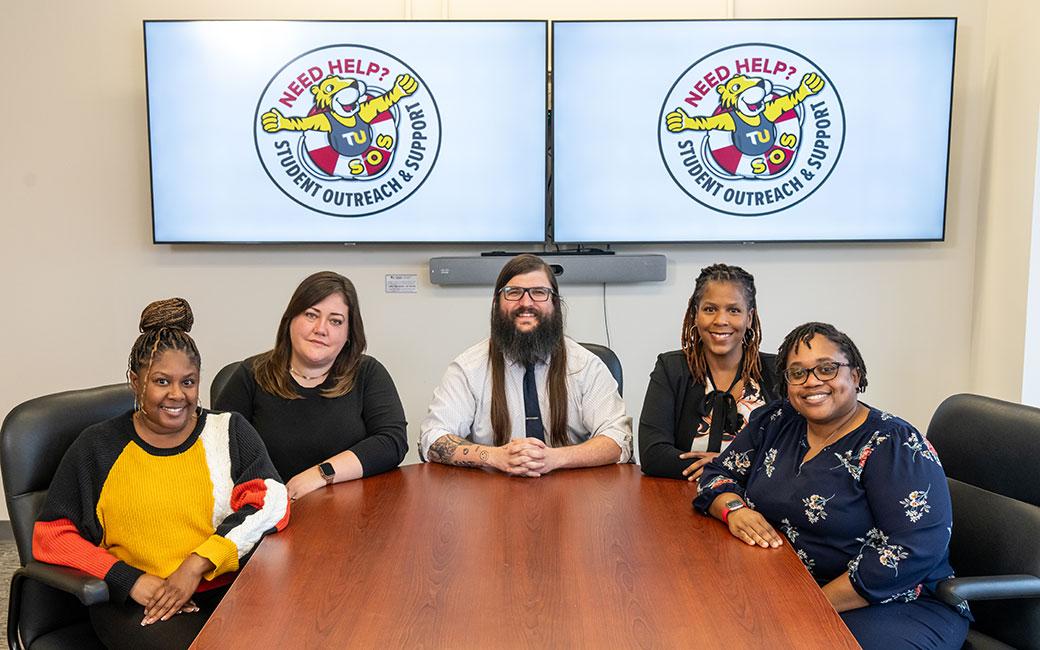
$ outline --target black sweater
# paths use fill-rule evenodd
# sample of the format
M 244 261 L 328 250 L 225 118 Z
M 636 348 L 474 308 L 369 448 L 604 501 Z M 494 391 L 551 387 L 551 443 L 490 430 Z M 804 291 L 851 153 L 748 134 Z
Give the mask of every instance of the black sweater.
M 395 468 L 403 459 L 407 450 L 406 422 L 402 405 L 395 386 L 388 372 L 376 359 L 364 355 L 352 391 L 338 398 L 323 398 L 320 390 L 330 385 L 330 380 L 315 388 L 304 388 L 292 382 L 301 399 L 287 399 L 273 395 L 261 389 L 254 379 L 253 358 L 247 359 L 232 376 L 214 402 L 214 409 L 238 412 L 251 422 L 261 436 L 280 475 L 287 481 L 297 474 L 346 450 L 353 451 L 361 463 L 365 477 Z

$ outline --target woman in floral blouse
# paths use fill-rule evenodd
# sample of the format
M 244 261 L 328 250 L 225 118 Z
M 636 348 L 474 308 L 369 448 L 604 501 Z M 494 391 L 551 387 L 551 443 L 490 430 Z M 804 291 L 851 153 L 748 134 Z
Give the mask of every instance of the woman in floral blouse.
M 967 634 L 968 610 L 956 610 L 934 599 L 936 583 L 954 574 L 947 559 L 952 517 L 947 481 L 938 458 L 928 441 L 907 422 L 859 402 L 856 397 L 867 385 L 865 365 L 853 341 L 829 324 L 807 323 L 787 335 L 777 357 L 780 389 L 789 399 L 756 410 L 741 434 L 702 474 L 693 507 L 726 523 L 734 536 L 748 544 L 767 548 L 780 546 L 785 536 L 863 648 L 960 648 Z

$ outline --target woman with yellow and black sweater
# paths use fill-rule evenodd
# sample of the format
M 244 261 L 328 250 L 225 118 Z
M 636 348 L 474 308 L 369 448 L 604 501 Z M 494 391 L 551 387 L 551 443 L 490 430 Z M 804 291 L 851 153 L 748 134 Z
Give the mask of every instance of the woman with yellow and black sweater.
M 283 529 L 289 517 L 288 495 L 255 429 L 240 415 L 207 411 L 197 407 L 200 355 L 188 332 L 194 320 L 189 304 L 180 297 L 151 303 L 141 315 L 141 332 L 129 356 L 128 378 L 137 400 L 136 410 L 85 429 L 70 448 L 55 474 L 43 511 L 34 528 L 33 553 L 36 560 L 75 567 L 108 582 L 110 602 L 91 607 L 91 621 L 102 642 L 110 648 L 187 648 L 219 601 L 243 559 L 265 534 Z

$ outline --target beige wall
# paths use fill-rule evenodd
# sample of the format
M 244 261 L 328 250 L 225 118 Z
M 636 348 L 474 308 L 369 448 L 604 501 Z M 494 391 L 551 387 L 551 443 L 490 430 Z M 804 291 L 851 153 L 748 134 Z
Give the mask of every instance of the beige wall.
M 196 337 L 204 357 L 204 394 L 208 394 L 208 378 L 223 364 L 270 347 L 279 314 L 297 282 L 311 271 L 328 268 L 348 274 L 359 287 L 372 353 L 391 370 L 405 403 L 412 446 L 429 397 L 446 364 L 456 353 L 486 335 L 489 297 L 487 288 L 442 288 L 425 282 L 430 256 L 479 253 L 480 246 L 156 246 L 151 243 L 148 160 L 141 20 L 165 18 L 674 18 L 956 15 L 959 22 L 946 242 L 921 244 L 622 246 L 620 252 L 661 252 L 669 258 L 666 283 L 606 286 L 595 286 L 565 287 L 570 333 L 580 340 L 605 342 L 604 308 L 613 346 L 625 366 L 627 408 L 637 417 L 656 353 L 677 347 L 682 314 L 698 268 L 720 260 L 745 266 L 757 276 L 766 347 L 774 349 L 789 328 L 810 319 L 834 321 L 858 342 L 868 363 L 871 386 L 864 399 L 924 427 L 936 405 L 951 392 L 976 391 L 1017 400 L 1019 390 L 1038 93 L 1032 66 L 1040 53 L 1030 27 L 1040 16 L 1032 2 L 979 3 L 972 0 L 937 2 L 775 0 L 599 2 L 437 0 L 355 3 L 314 1 L 291 11 L 271 0 L 161 3 L 124 0 L 5 2 L 0 30 L 2 155 L 0 161 L 2 300 L 1 338 L 6 344 L 0 383 L 0 414 L 28 398 L 55 391 L 121 381 L 141 308 L 153 299 L 181 294 L 196 311 Z M 385 273 L 417 273 L 419 293 L 387 295 L 382 287 Z M 894 81 L 878 95 L 904 101 L 907 90 Z
M 1016 401 L 1020 399 L 1022 386 L 1028 276 L 1033 205 L 1033 183 L 1036 171 L 1037 115 L 1040 99 L 1035 63 L 1040 57 L 1040 41 L 1030 26 L 1040 21 L 1040 4 L 1029 0 L 1008 0 L 991 5 L 985 36 L 988 44 L 983 94 L 987 119 L 977 127 L 984 134 L 985 146 L 978 157 L 981 169 L 978 210 L 976 272 L 972 316 L 971 360 L 972 390 Z

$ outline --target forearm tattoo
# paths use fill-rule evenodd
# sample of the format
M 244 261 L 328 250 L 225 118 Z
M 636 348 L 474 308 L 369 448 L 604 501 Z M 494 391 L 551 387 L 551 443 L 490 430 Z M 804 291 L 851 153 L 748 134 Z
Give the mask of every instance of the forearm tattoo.
M 440 438 L 432 444 L 427 453 L 428 459 L 434 462 L 464 467 L 482 467 L 488 456 L 487 449 L 482 449 L 477 453 L 479 446 L 453 434 L 448 434 Z M 452 458 L 460 447 L 462 452 L 459 458 Z M 480 461 L 475 460 L 479 454 Z

